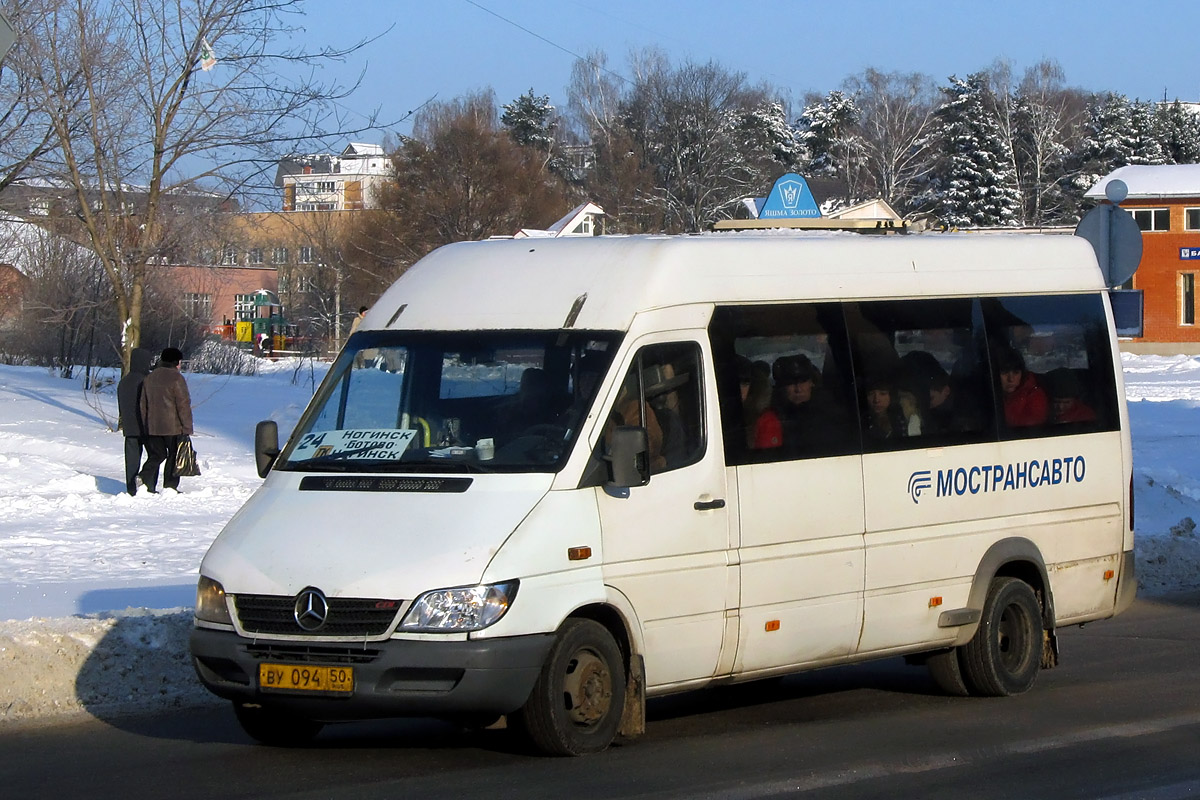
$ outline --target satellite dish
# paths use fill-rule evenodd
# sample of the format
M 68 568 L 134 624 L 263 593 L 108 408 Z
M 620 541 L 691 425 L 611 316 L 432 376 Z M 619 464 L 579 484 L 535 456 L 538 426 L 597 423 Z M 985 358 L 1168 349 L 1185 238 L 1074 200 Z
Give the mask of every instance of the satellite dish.
M 1126 183 L 1119 179 L 1113 179 L 1108 182 L 1105 187 L 1105 196 L 1113 205 L 1117 205 L 1124 201 L 1128 196 L 1128 188 Z
M 1141 260 L 1143 242 L 1141 231 L 1134 219 L 1127 211 L 1114 204 L 1099 206 L 1088 212 L 1078 224 L 1074 234 L 1092 243 L 1100 267 L 1110 288 L 1116 287 L 1128 281 L 1134 274 Z M 1106 188 L 1106 195 L 1113 184 L 1121 184 L 1115 191 L 1125 194 L 1128 189 L 1122 181 L 1114 180 Z

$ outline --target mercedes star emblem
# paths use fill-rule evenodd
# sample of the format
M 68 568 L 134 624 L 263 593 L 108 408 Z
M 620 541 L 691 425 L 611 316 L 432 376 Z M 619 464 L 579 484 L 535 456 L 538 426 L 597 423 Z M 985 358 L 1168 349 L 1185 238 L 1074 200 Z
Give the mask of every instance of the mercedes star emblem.
M 298 595 L 294 607 L 294 618 L 298 625 L 305 631 L 314 632 L 323 627 L 327 621 L 329 610 L 328 600 L 319 589 L 310 587 L 301 591 Z

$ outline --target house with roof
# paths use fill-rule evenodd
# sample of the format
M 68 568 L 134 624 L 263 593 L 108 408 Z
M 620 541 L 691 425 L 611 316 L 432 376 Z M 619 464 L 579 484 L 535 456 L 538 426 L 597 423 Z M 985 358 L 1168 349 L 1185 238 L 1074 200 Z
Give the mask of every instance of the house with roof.
M 1200 273 L 1200 164 L 1144 165 L 1122 167 L 1105 176 L 1086 192 L 1085 198 L 1098 203 L 1105 203 L 1105 190 L 1109 182 L 1120 179 L 1127 185 L 1128 195 L 1119 205 L 1131 214 L 1141 230 L 1143 248 L 1141 260 L 1134 276 L 1123 288 L 1142 291 L 1144 321 L 1143 336 L 1132 340 L 1127 349 L 1137 352 L 1177 353 L 1200 353 L 1200 317 L 1197 306 L 1198 277 Z
M 586 202 L 577 206 L 546 229 L 521 228 L 511 238 L 537 238 L 573 236 L 590 236 L 603 234 L 603 220 L 605 213 L 601 207 L 591 202 Z
M 391 178 L 392 164 L 381 145 L 351 142 L 337 155 L 327 153 L 295 156 L 281 160 L 277 168 L 276 186 L 283 191 L 282 211 L 352 211 L 375 207 L 375 189 Z

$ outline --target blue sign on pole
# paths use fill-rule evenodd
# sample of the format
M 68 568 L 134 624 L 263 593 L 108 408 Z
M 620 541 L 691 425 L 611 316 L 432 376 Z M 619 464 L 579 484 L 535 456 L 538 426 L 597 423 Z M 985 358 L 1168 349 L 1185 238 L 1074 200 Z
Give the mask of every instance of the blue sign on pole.
M 1200 247 L 1180 247 L 1180 260 L 1200 260 Z
M 776 180 L 759 214 L 759 219 L 812 218 L 819 218 L 821 214 L 804 178 L 794 173 L 787 173 Z

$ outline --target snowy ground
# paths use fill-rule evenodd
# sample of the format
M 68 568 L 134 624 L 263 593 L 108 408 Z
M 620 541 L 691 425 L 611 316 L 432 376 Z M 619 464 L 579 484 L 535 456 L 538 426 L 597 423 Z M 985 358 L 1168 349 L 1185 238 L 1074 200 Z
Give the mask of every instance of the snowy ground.
M 321 376 L 296 363 L 278 362 L 252 378 L 188 374 L 196 418 L 195 442 L 204 476 L 182 481 L 182 493 L 124 495 L 122 435 L 108 429 L 115 424 L 115 391 L 85 392 L 80 380 L 63 380 L 43 369 L 0 366 L 0 675 L 0 725 L 86 712 L 97 717 L 217 702 L 199 687 L 188 661 L 186 643 L 198 563 L 220 528 L 259 484 L 251 455 L 254 424 L 260 419 L 277 419 L 283 437 L 290 431 Z M 1200 588 L 1200 542 L 1194 520 L 1200 520 L 1200 357 L 1124 356 L 1124 365 L 1134 441 L 1138 576 L 1142 595 Z

